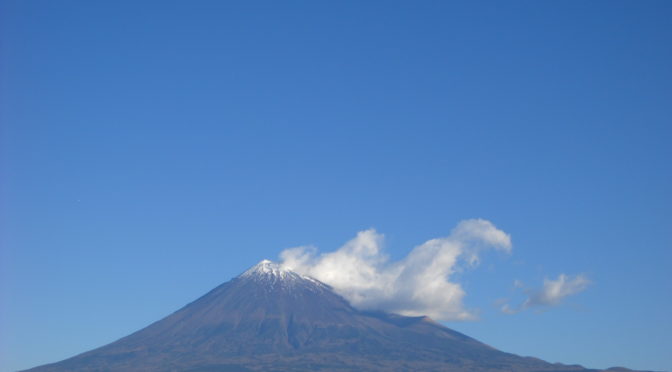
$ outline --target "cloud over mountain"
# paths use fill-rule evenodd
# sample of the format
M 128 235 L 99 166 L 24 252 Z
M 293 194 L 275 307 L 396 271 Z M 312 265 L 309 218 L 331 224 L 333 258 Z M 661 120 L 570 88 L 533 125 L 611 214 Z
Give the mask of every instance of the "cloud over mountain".
M 398 261 L 391 261 L 383 251 L 384 236 L 372 229 L 359 232 L 357 236 L 335 251 L 320 254 L 315 247 L 298 247 L 285 250 L 281 254 L 282 265 L 302 274 L 311 276 L 330 285 L 354 306 L 363 309 L 377 309 L 407 315 L 427 315 L 438 320 L 464 320 L 474 318 L 473 313 L 464 307 L 463 300 L 466 291 L 452 277 L 454 273 L 462 268 L 473 268 L 479 264 L 480 253 L 485 250 L 494 250 L 511 253 L 511 239 L 508 234 L 496 228 L 491 222 L 479 218 L 461 221 L 448 236 L 429 240 L 413 249 L 406 257 Z

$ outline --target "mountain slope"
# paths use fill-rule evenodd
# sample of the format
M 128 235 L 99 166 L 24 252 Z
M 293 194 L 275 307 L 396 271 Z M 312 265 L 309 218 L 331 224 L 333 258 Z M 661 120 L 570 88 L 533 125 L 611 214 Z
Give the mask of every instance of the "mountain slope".
M 137 332 L 110 344 L 60 362 L 30 369 L 31 372 L 173 371 L 178 372 L 275 371 L 489 371 L 589 371 L 581 367 L 550 364 L 535 358 L 526 358 L 502 352 L 436 323 L 425 317 L 407 317 L 391 314 L 359 311 L 321 282 L 298 274 L 265 260 L 234 279 L 217 287 L 207 294 L 167 317 Z

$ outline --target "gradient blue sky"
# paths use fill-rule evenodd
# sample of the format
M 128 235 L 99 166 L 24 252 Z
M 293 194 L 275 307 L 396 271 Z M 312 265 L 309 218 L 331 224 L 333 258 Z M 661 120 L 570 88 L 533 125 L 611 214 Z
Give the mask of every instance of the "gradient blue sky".
M 460 220 L 484 217 L 513 237 L 512 255 L 486 254 L 480 267 L 460 275 L 467 307 L 480 309 L 480 320 L 447 325 L 506 351 L 595 367 L 622 366 L 672 371 L 672 121 L 672 3 L 663 1 L 465 2 L 297 2 L 1 0 L 0 5 L 0 117 L 1 123 L 0 372 L 6 372 L 55 361 L 112 341 L 161 318 L 264 258 L 275 259 L 284 248 L 310 243 L 331 251 L 370 226 L 386 235 L 386 252 L 395 260 L 428 239 L 447 235 Z M 515 296 L 514 279 L 535 286 L 562 273 L 588 275 L 593 285 L 554 308 L 508 315 L 499 312 L 497 299 Z

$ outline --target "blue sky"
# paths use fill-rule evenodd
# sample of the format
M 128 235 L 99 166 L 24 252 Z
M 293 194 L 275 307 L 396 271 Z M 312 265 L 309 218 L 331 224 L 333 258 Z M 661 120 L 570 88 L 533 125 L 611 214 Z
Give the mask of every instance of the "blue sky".
M 452 277 L 465 291 L 463 305 L 478 312 L 478 320 L 445 324 L 505 351 L 594 367 L 620 365 L 643 369 L 672 370 L 672 252 L 672 145 L 672 4 L 663 1 L 484 2 L 234 2 L 2 0 L 0 6 L 1 233 L 0 238 L 0 372 L 7 372 L 55 361 L 118 339 L 168 314 L 264 258 L 276 259 L 283 249 L 309 244 L 331 252 L 370 227 L 385 235 L 383 250 L 395 261 L 429 239 L 448 236 L 460 221 L 481 217 L 511 236 L 511 253 L 483 251 L 479 266 Z M 556 305 L 506 315 L 500 311 L 501 300 L 524 302 L 524 291 L 514 286 L 515 279 L 534 289 L 563 274 L 584 275 L 592 284 Z

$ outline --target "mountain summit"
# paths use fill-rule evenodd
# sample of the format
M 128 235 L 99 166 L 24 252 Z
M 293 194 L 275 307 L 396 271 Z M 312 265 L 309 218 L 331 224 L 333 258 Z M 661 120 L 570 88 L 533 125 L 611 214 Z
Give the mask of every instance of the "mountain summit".
M 246 271 L 237 278 L 244 280 L 250 280 L 264 286 L 267 290 L 286 290 L 297 287 L 311 287 L 317 290 L 330 290 L 325 284 L 307 276 L 303 276 L 270 260 L 262 260 L 256 265 Z
M 476 340 L 438 324 L 426 317 L 409 317 L 379 312 L 363 312 L 354 308 L 327 285 L 315 279 L 301 275 L 268 260 L 264 260 L 232 280 L 217 287 L 205 295 L 165 318 L 139 331 L 110 344 L 57 363 L 34 368 L 30 372 L 140 372 L 320 371 L 518 371 L 592 371 L 581 367 L 547 363 L 538 359 L 519 356 L 499 351 Z
M 290 277 L 294 279 L 300 278 L 300 276 L 292 271 L 288 269 L 282 267 L 281 265 L 266 259 L 264 259 L 257 264 L 246 271 L 239 277 L 272 278 L 282 279 Z

